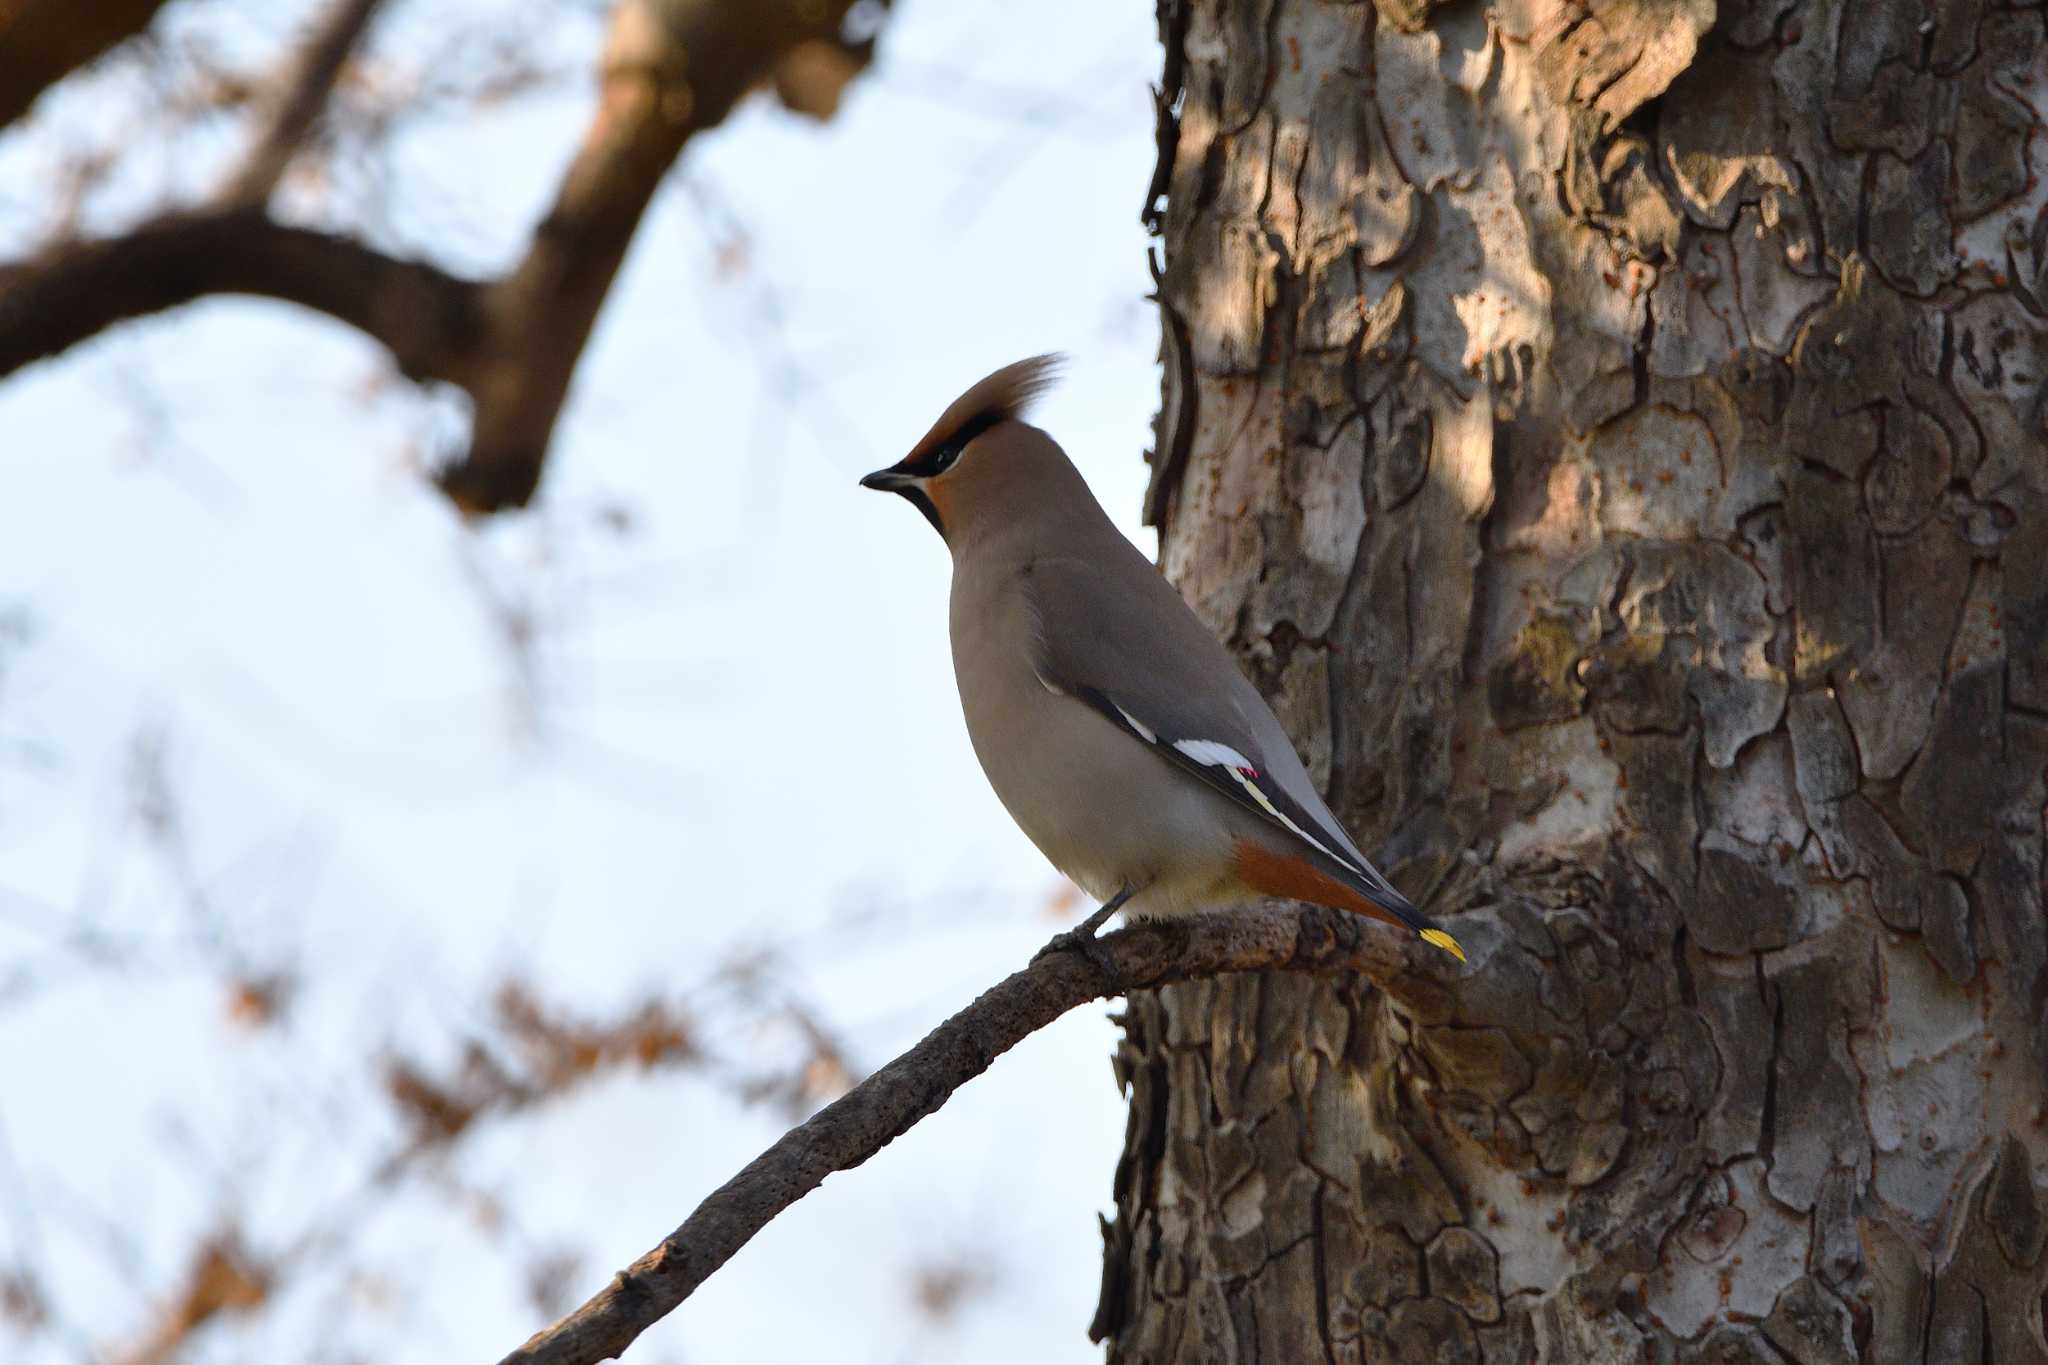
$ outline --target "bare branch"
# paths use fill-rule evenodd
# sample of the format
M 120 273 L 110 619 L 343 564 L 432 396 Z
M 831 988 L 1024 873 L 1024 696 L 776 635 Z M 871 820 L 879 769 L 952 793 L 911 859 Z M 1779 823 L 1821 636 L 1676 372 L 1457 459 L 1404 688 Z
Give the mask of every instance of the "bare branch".
M 475 411 L 469 449 L 441 475 L 443 490 L 467 512 L 490 512 L 527 503 L 537 486 L 551 435 L 578 361 L 638 224 L 662 178 L 692 134 L 720 123 L 744 94 L 772 78 L 784 56 L 806 42 L 835 40 L 851 0 L 768 0 L 740 6 L 721 0 L 620 0 L 607 39 L 599 108 L 524 258 L 502 279 L 474 285 L 425 264 L 398 261 L 352 240 L 272 224 L 248 202 L 270 186 L 313 119 L 375 0 L 340 0 L 309 51 L 301 81 L 250 166 L 229 185 L 224 209 L 168 215 L 120 237 L 58 248 L 36 261 L 0 266 L 0 377 L 84 340 L 108 326 L 217 293 L 251 293 L 284 299 L 328 313 L 384 343 L 407 376 L 449 380 L 468 391 Z M 15 33 L 0 19 L 1 52 Z
M 1396 999 L 1432 1015 L 1445 1008 L 1453 980 L 1483 968 L 1492 940 L 1482 941 L 1463 970 L 1434 948 L 1337 911 L 1267 908 L 1137 925 L 1097 939 L 1093 955 L 1069 949 L 1045 954 L 984 993 L 905 1053 L 791 1131 L 700 1204 L 687 1220 L 586 1303 L 506 1356 L 500 1365 L 583 1365 L 617 1356 L 645 1329 L 675 1308 L 780 1212 L 806 1195 L 831 1173 L 856 1167 L 945 1103 L 952 1093 L 1025 1037 L 1086 1001 L 1224 973 L 1271 969 L 1365 976 Z
M 276 224 L 251 208 L 166 216 L 118 238 L 67 245 L 32 263 L 0 267 L 0 377 L 60 352 L 117 322 L 168 309 L 211 294 L 238 293 L 271 297 L 317 310 L 357 328 L 386 346 L 406 375 L 465 384 L 484 336 L 479 287 L 427 264 L 390 258 L 348 238 Z
M 527 503 L 537 485 L 552 431 L 580 354 L 641 217 L 660 181 L 691 135 L 720 123 L 744 94 L 770 77 L 782 56 L 802 41 L 835 36 L 851 0 L 789 0 L 735 6 L 722 0 L 622 0 L 607 38 L 599 109 L 523 262 L 491 289 L 487 302 L 493 333 L 515 343 L 497 347 L 473 390 L 476 411 L 470 451 L 442 474 L 442 488 L 465 510 L 487 512 Z
M 243 166 L 222 190 L 217 199 L 221 207 L 247 207 L 267 202 L 292 160 L 299 154 L 324 109 L 345 64 L 364 34 L 383 0 L 336 0 L 298 58 L 264 130 Z
M 104 3 L 80 5 L 73 0 L 20 0 L 0 7 L 0 128 L 22 116 L 46 88 L 148 26 L 164 0 L 108 0 Z

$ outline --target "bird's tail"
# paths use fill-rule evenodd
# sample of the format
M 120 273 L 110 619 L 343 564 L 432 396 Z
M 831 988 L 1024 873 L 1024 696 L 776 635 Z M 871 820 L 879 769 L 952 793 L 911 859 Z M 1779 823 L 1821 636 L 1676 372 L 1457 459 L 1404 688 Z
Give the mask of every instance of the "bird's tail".
M 1409 928 L 1425 941 L 1455 957 L 1461 964 L 1467 960 L 1465 952 L 1454 937 L 1421 911 L 1401 893 L 1389 886 L 1373 887 L 1370 895 L 1364 888 L 1346 885 L 1357 901 L 1338 907 L 1368 914 Z
M 1363 876 L 1333 859 L 1328 862 L 1271 849 L 1247 839 L 1236 846 L 1233 863 L 1239 878 L 1254 891 L 1353 912 L 1408 928 L 1425 941 L 1464 962 L 1467 957 L 1458 941 L 1382 878 Z
M 1456 939 L 1423 913 L 1397 891 L 1391 898 L 1397 904 L 1384 907 L 1375 904 L 1374 909 L 1386 909 L 1399 922 L 1414 930 L 1420 938 L 1455 957 L 1461 964 L 1467 961 L 1466 954 Z

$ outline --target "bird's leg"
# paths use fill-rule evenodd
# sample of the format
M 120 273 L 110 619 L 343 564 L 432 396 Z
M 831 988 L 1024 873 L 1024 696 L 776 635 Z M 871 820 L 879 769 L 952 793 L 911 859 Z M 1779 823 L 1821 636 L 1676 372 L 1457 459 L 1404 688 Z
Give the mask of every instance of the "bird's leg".
M 1115 914 L 1132 893 L 1126 886 L 1117 895 L 1100 907 L 1078 926 L 1064 934 L 1062 938 L 1083 939 L 1094 939 L 1111 916 Z
M 1070 950 L 1078 951 L 1112 981 L 1116 975 L 1113 962 L 1097 938 L 1100 929 L 1134 893 L 1134 888 L 1126 882 L 1114 896 L 1078 926 L 1055 936 L 1034 955 L 1033 962 L 1053 953 Z

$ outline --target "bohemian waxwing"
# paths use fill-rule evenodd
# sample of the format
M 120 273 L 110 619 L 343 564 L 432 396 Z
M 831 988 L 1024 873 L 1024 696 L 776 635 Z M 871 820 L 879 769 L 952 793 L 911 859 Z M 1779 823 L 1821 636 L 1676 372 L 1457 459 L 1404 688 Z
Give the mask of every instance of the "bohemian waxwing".
M 1085 939 L 1117 908 L 1145 917 L 1269 895 L 1307 901 L 1401 924 L 1462 959 L 1462 949 L 1374 869 L 1327 808 L 1270 707 L 1174 589 L 1113 525 L 1068 457 L 1045 432 L 1021 420 L 1027 404 L 1050 383 L 1057 357 L 1041 356 L 1002 368 L 967 390 L 898 464 L 863 477 L 861 486 L 901 494 L 942 534 L 953 559 L 950 630 L 957 683 L 972 746 L 997 796 L 1024 832 L 1059 870 L 1105 904 L 1076 934 Z

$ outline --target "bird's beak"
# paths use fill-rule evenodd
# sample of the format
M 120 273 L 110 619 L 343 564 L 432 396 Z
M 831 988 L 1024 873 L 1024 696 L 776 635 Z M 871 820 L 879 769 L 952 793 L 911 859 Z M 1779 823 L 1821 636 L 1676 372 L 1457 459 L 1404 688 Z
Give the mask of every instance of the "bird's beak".
M 906 470 L 899 465 L 870 473 L 859 481 L 863 488 L 896 493 L 908 500 L 943 537 L 945 533 L 938 509 L 926 491 L 926 481 L 924 477 Z
M 901 492 L 914 486 L 918 481 L 916 476 L 895 468 L 886 468 L 869 473 L 859 481 L 861 487 L 881 491 Z

